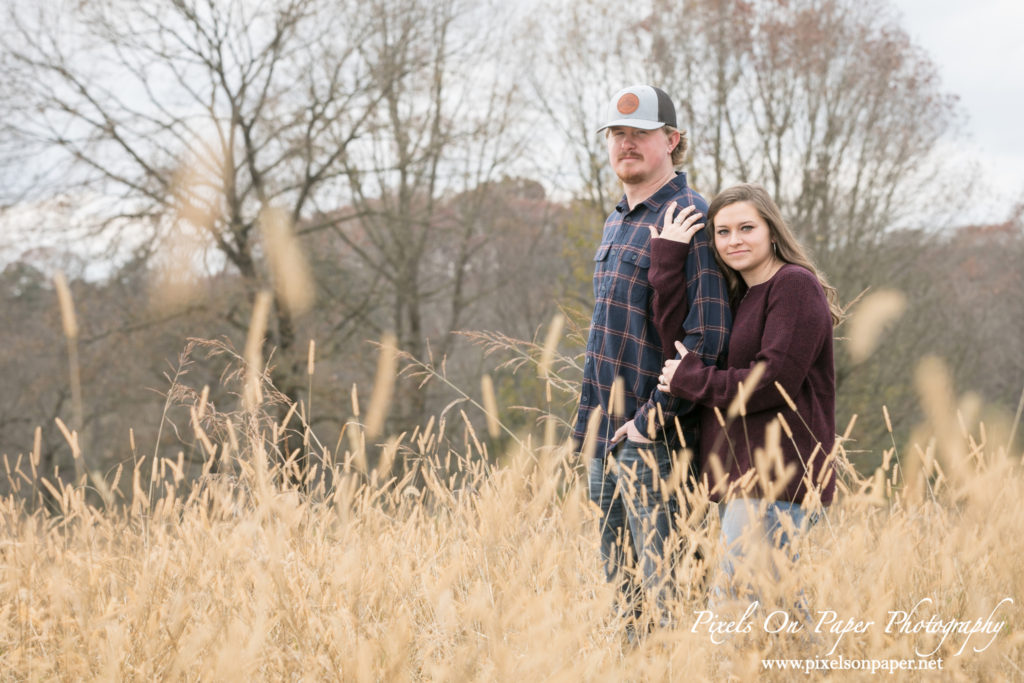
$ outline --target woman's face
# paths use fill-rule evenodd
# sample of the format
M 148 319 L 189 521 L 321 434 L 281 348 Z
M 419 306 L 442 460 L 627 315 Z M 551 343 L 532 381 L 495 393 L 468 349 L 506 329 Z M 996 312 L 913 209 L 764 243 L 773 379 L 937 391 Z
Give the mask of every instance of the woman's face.
M 714 235 L 716 248 L 723 261 L 730 267 L 739 272 L 749 287 L 769 279 L 774 261 L 772 241 L 769 227 L 751 202 L 743 201 L 727 205 L 719 210 L 714 219 Z

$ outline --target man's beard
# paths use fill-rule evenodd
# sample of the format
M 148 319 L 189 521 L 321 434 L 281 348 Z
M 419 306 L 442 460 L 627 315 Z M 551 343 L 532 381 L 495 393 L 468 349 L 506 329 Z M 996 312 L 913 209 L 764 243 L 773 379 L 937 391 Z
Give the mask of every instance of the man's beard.
M 617 176 L 622 183 L 629 185 L 639 184 L 648 179 L 647 175 L 640 171 L 621 174 L 617 174 Z
M 616 170 L 616 174 L 620 181 L 625 184 L 638 184 L 643 182 L 648 179 L 649 173 L 641 169 L 633 169 L 620 172 Z

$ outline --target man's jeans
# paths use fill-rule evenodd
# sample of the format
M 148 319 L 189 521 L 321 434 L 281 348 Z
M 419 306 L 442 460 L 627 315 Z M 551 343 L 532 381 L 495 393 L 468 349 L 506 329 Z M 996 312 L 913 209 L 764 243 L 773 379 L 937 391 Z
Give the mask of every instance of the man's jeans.
M 657 605 L 657 620 L 663 620 L 667 612 L 666 603 L 672 592 L 672 549 L 669 544 L 678 504 L 666 484 L 672 469 L 672 458 L 666 445 L 657 443 L 636 443 L 626 440 L 608 455 L 592 458 L 588 475 L 590 499 L 601 509 L 601 552 L 607 581 L 618 584 L 621 595 L 625 598 L 625 615 L 636 618 L 641 614 L 643 598 Z

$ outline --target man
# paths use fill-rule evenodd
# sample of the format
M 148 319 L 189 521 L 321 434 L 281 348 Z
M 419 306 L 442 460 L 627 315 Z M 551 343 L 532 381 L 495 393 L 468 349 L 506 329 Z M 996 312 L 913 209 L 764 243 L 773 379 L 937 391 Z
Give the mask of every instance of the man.
M 693 405 L 657 391 L 658 379 L 665 358 L 652 313 L 652 291 L 646 275 L 651 261 L 650 239 L 665 225 L 666 212 L 691 207 L 702 216 L 707 214 L 707 201 L 687 186 L 686 175 L 674 169 L 684 160 L 687 144 L 685 133 L 678 132 L 674 106 L 665 92 L 645 84 L 624 88 L 612 98 L 600 130 L 605 132 L 609 163 L 623 185 L 625 194 L 605 222 L 602 240 L 595 257 L 594 292 L 596 300 L 586 352 L 581 399 L 574 434 L 578 447 L 589 459 L 589 497 L 601 509 L 601 551 L 607 580 L 618 583 L 631 633 L 642 607 L 642 596 L 657 603 L 659 620 L 665 618 L 671 571 L 667 543 L 678 504 L 675 496 L 662 497 L 676 459 L 685 458 L 682 447 L 697 453 L 699 414 Z M 726 283 L 716 264 L 706 235 L 700 230 L 692 238 L 679 287 L 685 287 L 688 310 L 680 336 L 685 346 L 708 364 L 716 364 L 726 349 L 731 319 Z

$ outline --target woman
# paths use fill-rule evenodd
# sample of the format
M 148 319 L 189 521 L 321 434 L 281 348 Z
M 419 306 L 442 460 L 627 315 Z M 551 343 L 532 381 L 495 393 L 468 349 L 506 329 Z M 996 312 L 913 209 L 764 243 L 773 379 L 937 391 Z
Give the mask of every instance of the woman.
M 746 553 L 737 540 L 750 529 L 755 538 L 771 540 L 777 547 L 786 547 L 793 532 L 807 527 L 807 511 L 831 503 L 836 486 L 831 452 L 835 441 L 835 390 L 832 329 L 841 317 L 835 290 L 819 275 L 782 218 L 779 209 L 762 186 L 745 184 L 722 191 L 709 206 L 708 219 L 715 256 L 728 282 L 734 318 L 725 367 L 705 366 L 698 357 L 676 342 L 680 357 L 666 361 L 658 389 L 702 405 L 701 478 L 707 483 L 711 499 L 720 502 L 723 537 L 727 550 L 722 569 L 731 577 L 734 571 L 732 560 Z M 671 206 L 661 233 L 653 242 L 649 279 L 655 289 L 654 314 L 663 340 L 679 336 L 678 275 L 690 239 L 703 225 L 690 206 L 677 214 Z

